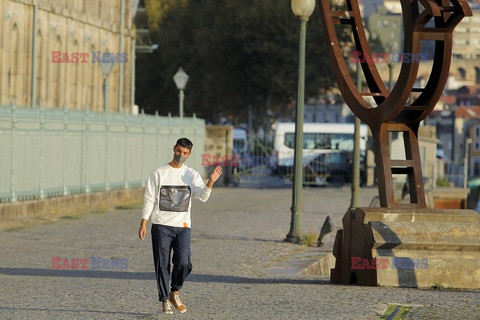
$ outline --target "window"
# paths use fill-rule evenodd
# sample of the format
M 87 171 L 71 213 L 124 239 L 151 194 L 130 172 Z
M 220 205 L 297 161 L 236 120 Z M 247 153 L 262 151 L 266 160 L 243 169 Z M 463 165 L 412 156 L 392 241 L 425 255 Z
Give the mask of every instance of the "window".
M 480 176 L 480 158 L 474 158 L 473 161 L 473 176 Z
M 284 142 L 285 146 L 287 146 L 289 148 L 294 148 L 295 138 L 295 134 L 293 133 L 285 133 Z

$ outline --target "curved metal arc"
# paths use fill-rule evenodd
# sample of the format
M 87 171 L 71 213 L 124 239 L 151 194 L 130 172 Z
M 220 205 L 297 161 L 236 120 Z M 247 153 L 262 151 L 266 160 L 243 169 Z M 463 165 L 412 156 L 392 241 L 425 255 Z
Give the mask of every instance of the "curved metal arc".
M 453 30 L 463 18 L 468 16 L 469 17 L 473 16 L 473 14 L 472 10 L 467 1 L 463 0 L 450 0 L 450 1 L 454 6 L 456 8 L 455 13 L 457 13 L 456 17 L 452 14 L 446 23 L 451 25 L 447 28 L 451 28 L 452 33 L 454 31 Z
M 435 27 L 444 29 L 445 34 L 443 41 L 436 41 L 435 46 L 435 54 L 431 74 L 423 92 L 419 96 L 410 106 L 425 106 L 424 112 L 408 112 L 408 107 L 404 110 L 403 114 L 399 114 L 397 121 L 413 123 L 419 122 L 425 119 L 435 107 L 445 87 L 448 77 L 452 54 L 452 32 L 456 25 L 466 16 L 471 12 L 470 7 L 465 8 L 459 1 L 451 1 L 456 4 L 455 9 L 450 16 L 446 19 L 440 15 L 435 17 Z
M 340 90 L 345 100 L 353 113 L 363 121 L 367 123 L 368 116 L 369 118 L 368 110 L 372 108 L 362 97 L 358 91 L 351 77 L 339 46 L 339 41 L 334 26 L 333 19 L 330 8 L 329 0 L 318 0 L 318 2 L 323 19 L 322 20 L 325 37 L 330 42 L 327 46 L 329 53 L 330 59 L 336 73 L 337 82 Z
M 442 93 L 448 78 L 450 63 L 449 57 L 451 56 L 452 48 L 451 44 L 441 42 L 436 44 L 435 51 L 435 58 L 433 62 L 431 74 L 423 92 L 407 107 L 398 115 L 396 120 L 400 122 L 411 123 L 417 123 L 425 119 L 435 107 Z M 414 107 L 417 106 L 421 106 L 425 109 L 421 112 L 409 110 L 409 107 Z
M 441 41 L 437 40 L 432 74 L 424 91 L 411 105 L 406 104 L 417 78 L 420 63 L 419 59 L 402 64 L 399 76 L 395 85 L 391 92 L 388 91 L 383 82 L 374 63 L 370 60 L 361 64 L 370 91 L 377 94 L 373 96 L 379 107 L 373 108 L 366 102 L 358 91 L 348 71 L 348 67 L 342 55 L 334 25 L 333 17 L 328 0 L 318 0 L 319 5 L 323 19 L 324 30 L 326 38 L 330 40 L 329 52 L 332 63 L 336 68 L 337 82 L 345 100 L 354 114 L 370 126 L 389 121 L 417 122 L 422 120 L 431 112 L 439 98 L 447 80 L 451 56 L 451 49 L 452 43 L 451 32 L 457 23 L 471 11 L 465 0 L 452 0 L 454 7 L 443 8 L 449 4 L 440 5 L 438 1 L 450 2 L 441 0 L 434 2 L 433 0 L 401 0 L 404 25 L 404 45 L 403 52 L 419 55 L 421 51 L 421 41 L 427 39 L 428 33 L 433 32 L 444 37 Z M 365 33 L 359 9 L 358 0 L 345 0 L 352 16 L 350 20 L 357 50 L 369 56 L 371 52 Z M 434 16 L 436 28 L 425 28 L 426 23 Z M 418 1 L 422 4 L 424 10 L 419 12 Z M 409 111 L 415 108 L 415 112 Z
M 371 49 L 364 28 L 360 10 L 358 0 L 347 0 L 348 5 L 353 15 L 354 22 L 352 25 L 352 31 L 354 36 L 356 48 L 366 56 L 371 58 Z M 382 80 L 374 62 L 368 59 L 367 61 L 361 64 L 364 75 L 368 86 L 371 92 L 379 94 L 374 96 L 377 105 L 383 102 L 389 91 Z
M 336 74 L 340 89 L 346 101 L 353 113 L 357 116 L 364 122 L 370 125 L 394 119 L 403 109 L 415 82 L 418 69 L 418 63 L 407 64 L 403 64 L 400 74 L 399 80 L 393 90 L 389 93 L 382 80 L 374 63 L 370 62 L 362 63 L 362 68 L 369 88 L 371 92 L 378 92 L 380 97 L 375 100 L 380 103 L 377 108 L 372 108 L 363 98 L 353 83 L 352 79 L 348 73 L 348 68 L 342 56 L 331 13 L 330 6 L 328 0 L 319 0 L 319 5 L 324 18 L 322 19 L 326 36 L 331 42 L 328 48 L 332 62 L 337 68 Z M 360 14 L 358 0 L 347 0 L 347 4 L 353 15 L 354 22 L 352 26 L 356 44 L 358 50 L 367 55 L 371 54 L 369 45 L 367 41 Z M 413 28 L 411 16 L 408 14 L 404 18 L 407 31 L 404 33 L 409 35 Z M 413 40 L 406 45 L 406 49 L 414 49 Z M 419 47 L 415 50 L 419 51 Z
M 418 60 L 414 62 L 402 63 L 400 73 L 395 85 L 385 101 L 377 108 L 381 118 L 378 120 L 382 122 L 393 121 L 400 114 L 405 107 L 416 80 L 419 67 L 419 62 Z M 427 23 L 429 19 L 418 21 L 414 15 L 417 5 L 409 0 L 401 0 L 404 28 L 404 44 L 403 53 L 407 52 L 413 54 L 420 54 L 420 41 L 419 34 L 415 30 L 419 27 L 413 22 L 415 21 L 423 26 Z

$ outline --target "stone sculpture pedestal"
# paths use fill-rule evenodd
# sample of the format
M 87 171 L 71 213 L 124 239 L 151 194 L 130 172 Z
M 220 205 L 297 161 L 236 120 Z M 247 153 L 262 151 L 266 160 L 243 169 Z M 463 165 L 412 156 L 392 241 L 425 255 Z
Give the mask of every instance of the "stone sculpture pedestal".
M 346 213 L 343 219 L 343 229 L 337 232 L 333 253 L 336 258 L 335 268 L 331 270 L 331 281 L 345 284 L 356 283 L 361 285 L 428 288 L 433 287 L 472 289 L 480 289 L 480 214 L 472 210 L 413 209 L 376 208 L 357 208 Z

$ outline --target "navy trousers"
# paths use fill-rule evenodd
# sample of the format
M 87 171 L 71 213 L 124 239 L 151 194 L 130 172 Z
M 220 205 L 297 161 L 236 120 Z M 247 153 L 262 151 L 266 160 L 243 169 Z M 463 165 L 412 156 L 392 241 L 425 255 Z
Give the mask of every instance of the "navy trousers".
M 159 301 L 164 301 L 169 299 L 169 283 L 171 277 L 171 291 L 177 291 L 181 289 L 186 278 L 190 273 L 192 269 L 190 244 L 191 238 L 191 232 L 190 228 L 173 227 L 156 224 L 152 224 L 151 232 L 152 236 L 152 245 L 157 285 L 159 296 Z M 171 270 L 170 260 L 173 265 L 173 269 Z M 173 259 L 171 259 L 171 253 L 173 249 Z

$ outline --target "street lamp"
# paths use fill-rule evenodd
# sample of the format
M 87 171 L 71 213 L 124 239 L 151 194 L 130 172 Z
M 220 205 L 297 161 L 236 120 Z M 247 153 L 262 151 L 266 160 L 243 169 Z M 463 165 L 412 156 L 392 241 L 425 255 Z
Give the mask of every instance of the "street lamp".
M 350 209 L 358 207 L 359 190 L 360 186 L 360 134 L 361 120 L 356 116 L 354 116 L 354 138 L 353 161 L 352 175 L 351 198 Z M 356 66 L 356 84 L 358 92 L 362 92 L 361 63 L 357 61 Z M 369 32 L 365 28 L 365 34 L 368 42 L 369 38 Z M 356 43 L 352 32 L 352 43 Z
M 104 112 L 108 112 L 108 97 L 109 85 L 109 81 L 108 77 L 112 70 L 115 63 L 110 61 L 106 62 L 101 61 L 100 63 L 100 67 L 102 71 L 103 75 L 103 84 L 104 104 Z
M 393 87 L 393 52 L 397 52 L 396 51 L 398 47 L 398 43 L 399 42 L 395 41 L 391 44 L 390 49 L 391 49 L 390 51 L 392 54 L 392 56 L 390 60 L 387 64 L 389 71 L 389 83 L 388 87 L 389 91 L 392 91 Z
M 185 96 L 184 93 L 184 89 L 188 80 L 189 76 L 185 73 L 181 67 L 180 67 L 176 74 L 174 75 L 173 79 L 179 91 L 179 117 L 183 119 L 183 101 Z
M 306 32 L 306 24 L 314 10 L 315 6 L 315 0 L 292 0 L 291 5 L 293 13 L 301 20 L 300 32 L 299 57 L 298 98 L 296 112 L 295 137 L 294 162 L 294 180 L 292 194 L 291 221 L 290 230 L 286 237 L 285 241 L 297 243 L 300 241 L 300 237 L 302 226 L 302 221 L 303 205 L 302 201 L 303 165 L 303 132 L 304 112 L 305 60 Z
M 469 174 L 469 152 L 470 146 L 472 143 L 472 138 L 467 138 L 465 142 L 465 146 L 464 165 L 464 189 L 468 188 L 467 187 L 467 182 Z

